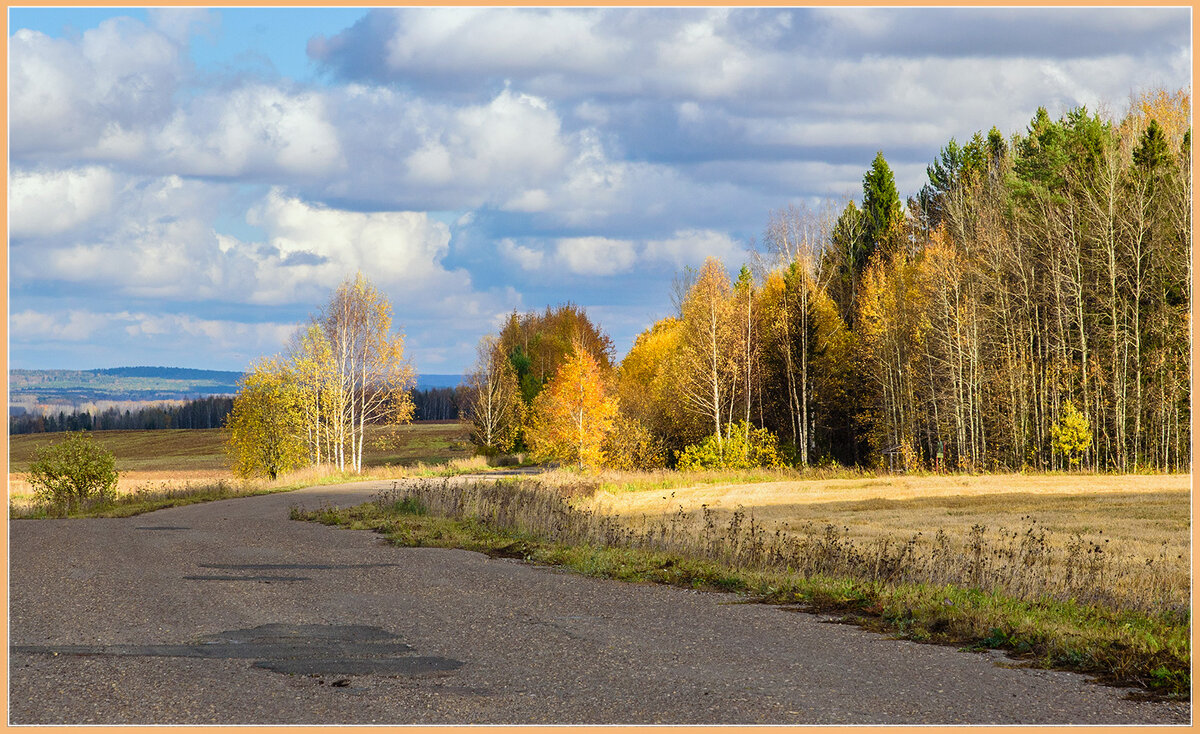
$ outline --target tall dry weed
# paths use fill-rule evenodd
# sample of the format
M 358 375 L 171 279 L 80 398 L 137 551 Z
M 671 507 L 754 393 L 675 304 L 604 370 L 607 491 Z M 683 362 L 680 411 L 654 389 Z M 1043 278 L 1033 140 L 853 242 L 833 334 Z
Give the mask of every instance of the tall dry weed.
M 401 501 L 417 501 L 432 513 L 454 518 L 473 518 L 495 528 L 533 534 L 568 544 L 589 544 L 657 550 L 710 560 L 741 570 L 781 571 L 806 577 L 823 576 L 887 584 L 910 583 L 952 584 L 1034 601 L 1046 598 L 1100 605 L 1120 610 L 1189 612 L 1189 581 L 1183 557 L 1164 545 L 1157 557 L 1145 558 L 1122 553 L 1102 539 L 1077 535 L 1060 539 L 1031 518 L 1020 528 L 973 526 L 964 539 L 939 530 L 899 539 L 887 537 L 865 542 L 853 539 L 847 526 L 810 522 L 793 528 L 784 523 L 769 528 L 739 508 L 725 517 L 702 505 L 698 518 L 681 508 L 668 518 L 644 519 L 641 524 L 573 505 L 572 497 L 591 497 L 599 482 L 578 476 L 571 482 L 555 476 L 551 485 L 539 480 L 400 482 L 375 500 L 383 508 Z

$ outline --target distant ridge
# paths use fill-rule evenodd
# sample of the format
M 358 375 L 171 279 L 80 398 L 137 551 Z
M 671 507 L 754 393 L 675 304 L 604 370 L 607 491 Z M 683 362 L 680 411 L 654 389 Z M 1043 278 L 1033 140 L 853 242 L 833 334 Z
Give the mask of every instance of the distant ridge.
M 243 373 L 235 371 L 207 370 L 188 368 L 149 366 L 132 366 L 86 370 L 96 374 L 130 377 L 159 378 L 189 380 L 213 380 L 235 382 L 240 379 Z
M 242 372 L 158 366 L 129 366 L 88 370 L 37 370 L 13 369 L 9 371 L 9 404 L 30 407 L 48 404 L 71 406 L 97 401 L 117 401 L 144 402 L 192 399 L 218 395 L 231 395 L 237 392 Z M 462 382 L 461 374 L 418 374 L 416 381 L 416 389 L 454 388 Z
M 417 379 L 417 389 L 446 388 L 452 388 L 457 386 L 463 382 L 463 375 L 455 374 L 431 374 L 418 374 Z

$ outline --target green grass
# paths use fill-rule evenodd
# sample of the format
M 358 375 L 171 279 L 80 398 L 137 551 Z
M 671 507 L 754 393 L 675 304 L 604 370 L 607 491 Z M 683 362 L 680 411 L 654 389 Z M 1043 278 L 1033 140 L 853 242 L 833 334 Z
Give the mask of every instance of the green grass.
M 755 601 L 841 615 L 843 621 L 911 640 L 955 646 L 969 650 L 1002 649 L 1029 666 L 1069 670 L 1090 674 L 1108 683 L 1139 686 L 1154 695 L 1170 698 L 1188 698 L 1190 681 L 1190 614 L 1126 611 L 1053 599 L 1024 600 L 949 584 L 895 583 L 734 567 L 699 555 L 589 542 L 566 543 L 546 535 L 502 527 L 475 517 L 449 518 L 431 514 L 418 497 L 387 494 L 373 503 L 342 509 L 292 510 L 291 518 L 383 533 L 395 545 L 465 549 L 569 569 L 582 574 L 637 583 L 658 583 L 694 589 L 735 592 Z
M 364 457 L 364 464 L 369 467 L 394 466 L 408 466 L 419 462 L 427 464 L 447 463 L 454 460 L 468 458 L 474 455 L 474 447 L 470 441 L 469 433 L 463 425 L 456 421 L 424 421 L 400 426 L 375 429 L 368 437 Z

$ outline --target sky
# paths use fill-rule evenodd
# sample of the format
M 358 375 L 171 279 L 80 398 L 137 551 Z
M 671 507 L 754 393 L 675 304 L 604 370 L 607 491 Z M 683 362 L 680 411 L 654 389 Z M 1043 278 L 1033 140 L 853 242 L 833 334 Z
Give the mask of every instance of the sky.
M 290 333 L 322 307 L 337 284 L 360 269 L 389 297 L 415 367 L 421 373 L 460 373 L 470 367 L 477 343 L 509 313 L 572 301 L 586 308 L 624 354 L 640 331 L 671 312 L 670 286 L 675 273 L 714 254 L 736 272 L 773 210 L 860 197 L 862 177 L 878 151 L 890 162 L 902 198 L 916 193 L 926 179 L 925 168 L 948 142 L 996 126 L 1006 135 L 1023 132 L 1040 105 L 1056 116 L 1080 104 L 1120 116 L 1138 90 L 1190 86 L 1190 8 L 931 9 L 459 9 L 149 9 L 9 9 L 9 367 L 70 369 L 150 365 L 236 370 L 282 349 Z

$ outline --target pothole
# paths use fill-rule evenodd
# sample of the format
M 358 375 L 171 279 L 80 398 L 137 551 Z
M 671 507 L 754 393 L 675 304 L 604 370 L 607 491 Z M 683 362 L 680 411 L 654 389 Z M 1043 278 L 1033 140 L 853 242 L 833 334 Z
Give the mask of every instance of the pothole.
M 219 659 L 252 659 L 252 666 L 280 673 L 304 675 L 366 675 L 409 676 L 452 671 L 463 666 L 461 661 L 440 657 L 410 655 L 414 649 L 383 628 L 361 625 L 268 624 L 248 629 L 233 630 L 204 637 L 189 644 L 128 645 L 14 645 L 9 648 L 16 653 L 62 655 L 168 657 Z

